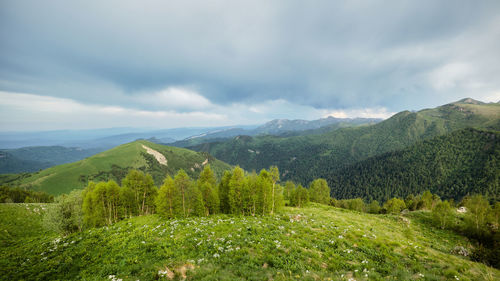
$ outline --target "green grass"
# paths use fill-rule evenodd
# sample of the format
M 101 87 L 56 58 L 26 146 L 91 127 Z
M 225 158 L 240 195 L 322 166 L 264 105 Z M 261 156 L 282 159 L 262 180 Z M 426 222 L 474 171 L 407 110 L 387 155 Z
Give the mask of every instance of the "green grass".
M 174 175 L 181 167 L 192 177 L 196 177 L 203 167 L 202 163 L 207 159 L 215 173 L 221 175 L 225 169 L 230 169 L 229 165 L 218 160 L 207 154 L 195 152 L 187 149 L 166 146 L 144 141 L 138 141 L 122 145 L 77 162 L 52 167 L 39 172 L 28 174 L 19 174 L 17 177 L 12 175 L 4 175 L 0 176 L 0 183 L 12 186 L 17 186 L 31 188 L 44 191 L 50 194 L 57 195 L 63 193 L 69 193 L 71 190 L 85 187 L 90 180 L 96 181 L 113 179 L 119 183 L 126 174 L 129 169 L 139 169 L 152 174 L 156 184 L 161 185 L 166 174 Z M 142 146 L 143 144 L 163 154 L 168 161 L 167 166 L 160 165 L 153 157 L 148 154 Z
M 171 271 L 176 279 L 181 279 L 184 273 L 188 280 L 347 280 L 351 278 L 358 280 L 456 280 L 455 276 L 461 280 L 499 280 L 500 271 L 452 254 L 452 249 L 458 245 L 469 247 L 467 239 L 452 232 L 436 229 L 427 223 L 430 214 L 423 212 L 411 213 L 404 218 L 391 215 L 373 215 L 313 204 L 305 208 L 287 208 L 281 213 L 274 216 L 258 217 L 238 217 L 219 215 L 209 217 L 169 220 L 163 219 L 156 215 L 132 218 L 107 227 L 93 229 L 63 237 L 39 230 L 39 215 L 24 211 L 24 204 L 1 204 L 0 226 L 11 228 L 11 233 L 21 233 L 23 229 L 31 229 L 32 234 L 15 236 L 19 242 L 2 244 L 0 251 L 0 276 L 8 276 L 12 280 L 104 280 L 113 275 L 124 280 L 169 280 L 159 275 L 159 271 Z M 27 224 L 13 224 L 4 220 L 14 220 L 21 215 L 27 220 Z

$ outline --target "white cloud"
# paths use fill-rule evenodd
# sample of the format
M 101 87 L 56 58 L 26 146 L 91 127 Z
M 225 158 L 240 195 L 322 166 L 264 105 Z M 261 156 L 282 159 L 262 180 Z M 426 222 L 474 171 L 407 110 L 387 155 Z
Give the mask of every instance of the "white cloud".
M 213 106 L 211 102 L 206 98 L 194 90 L 182 87 L 169 87 L 165 89 L 158 92 L 142 94 L 137 96 L 136 99 L 139 102 L 146 105 L 152 105 L 158 107 L 163 107 L 169 109 L 205 109 Z
M 84 104 L 68 99 L 35 95 L 31 94 L 4 92 L 0 91 L 0 130 L 47 130 L 68 128 L 73 129 L 117 127 L 156 127 L 161 128 L 191 126 L 206 126 L 227 124 L 229 122 L 227 116 L 223 114 L 197 111 L 185 112 L 179 112 L 172 110 L 155 111 L 141 110 L 118 106 L 108 106 L 92 104 Z
M 117 127 L 134 127 L 163 128 L 238 125 L 261 124 L 272 119 L 306 119 L 310 120 L 328 116 L 343 117 L 369 117 L 386 118 L 393 114 L 385 108 L 376 108 L 332 110 L 319 109 L 309 106 L 295 104 L 282 99 L 264 101 L 259 103 L 234 103 L 226 105 L 212 104 L 209 100 L 202 101 L 195 106 L 201 107 L 206 106 L 203 110 L 196 109 L 179 111 L 174 109 L 156 110 L 147 110 L 117 105 L 88 104 L 69 99 L 21 93 L 4 92 L 0 91 L 0 130 L 38 130 L 102 128 Z M 198 94 L 181 92 L 183 96 L 193 100 L 203 96 Z M 178 91 L 168 90 L 166 96 Z
M 396 113 L 394 112 L 389 112 L 384 106 L 379 108 L 371 108 L 351 109 L 335 110 L 327 111 L 323 117 L 327 117 L 330 116 L 338 118 L 354 118 L 358 117 L 365 118 L 379 118 L 386 119 L 390 117 Z

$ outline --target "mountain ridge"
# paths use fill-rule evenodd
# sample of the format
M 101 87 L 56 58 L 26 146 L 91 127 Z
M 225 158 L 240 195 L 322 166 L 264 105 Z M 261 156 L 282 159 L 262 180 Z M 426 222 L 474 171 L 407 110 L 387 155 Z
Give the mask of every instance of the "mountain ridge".
M 200 153 L 181 148 L 166 146 L 146 141 L 140 140 L 118 146 L 76 162 L 55 166 L 38 172 L 13 175 L 0 175 L 0 184 L 15 186 L 43 191 L 55 195 L 68 192 L 74 189 L 85 187 L 89 181 L 112 180 L 119 182 L 123 179 L 130 169 L 137 169 L 151 174 L 156 185 L 160 185 L 167 174 L 172 176 L 180 169 L 184 169 L 191 177 L 197 177 L 204 165 L 209 163 L 218 177 L 222 176 L 223 171 L 231 168 L 229 164 L 224 163 L 205 153 Z M 148 150 L 143 145 L 161 154 L 168 160 L 167 165 L 163 165 L 156 160 L 154 155 L 148 154 Z

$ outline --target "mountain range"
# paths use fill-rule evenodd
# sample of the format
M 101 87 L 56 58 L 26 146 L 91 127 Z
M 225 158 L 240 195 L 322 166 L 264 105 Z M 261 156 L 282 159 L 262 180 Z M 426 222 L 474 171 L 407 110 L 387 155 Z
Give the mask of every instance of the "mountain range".
M 458 200 L 468 194 L 476 193 L 487 194 L 493 198 L 499 198 L 499 181 L 500 169 L 499 160 L 500 103 L 484 103 L 470 99 L 464 100 L 417 112 L 403 111 L 384 121 L 369 119 L 343 119 L 327 118 L 314 121 L 292 120 L 274 120 L 254 129 L 223 129 L 189 138 L 201 142 L 186 149 L 145 141 L 136 141 L 113 148 L 77 162 L 57 166 L 41 171 L 32 173 L 0 175 L 0 184 L 4 184 L 47 191 L 52 194 L 65 193 L 75 188 L 82 188 L 91 180 L 104 180 L 113 179 L 119 182 L 132 167 L 152 174 L 156 184 L 160 185 L 166 173 L 171 175 L 181 168 L 195 178 L 204 164 L 210 163 L 218 176 L 232 165 L 239 165 L 247 171 L 257 171 L 274 165 L 279 166 L 281 181 L 291 180 L 306 186 L 315 178 L 325 178 L 332 189 L 332 195 L 338 198 L 362 197 L 369 201 L 375 199 L 382 201 L 394 196 L 403 196 L 419 193 L 427 189 L 441 196 Z M 154 150 L 168 160 L 168 166 L 160 164 L 154 156 L 148 153 L 148 149 Z M 240 132 L 246 132 L 254 135 L 227 136 Z M 215 140 L 208 136 L 219 136 Z
M 266 168 L 272 165 L 276 165 L 280 168 L 282 180 L 293 180 L 304 185 L 316 178 L 323 178 L 330 179 L 329 185 L 333 185 L 332 176 L 345 167 L 378 155 L 393 151 L 397 151 L 413 145 L 419 142 L 427 140 L 466 128 L 475 128 L 496 131 L 500 131 L 500 104 L 496 103 L 487 104 L 468 99 L 459 101 L 431 109 L 425 109 L 417 112 L 403 111 L 384 121 L 370 126 L 363 126 L 340 129 L 317 135 L 296 136 L 288 137 L 266 136 L 238 136 L 228 141 L 224 141 L 201 144 L 189 148 L 194 150 L 207 152 L 219 159 L 231 164 L 238 164 L 248 171 Z M 500 172 L 497 164 L 496 171 Z
M 182 128 L 159 130 L 143 130 L 132 128 L 116 128 L 108 130 L 53 131 L 47 132 L 0 133 L 0 145 L 17 148 L 0 149 L 0 174 L 11 173 L 32 172 L 61 164 L 77 161 L 119 145 L 138 140 L 147 140 L 151 142 L 180 147 L 186 147 L 207 142 L 224 140 L 239 135 L 256 135 L 269 134 L 273 135 L 288 134 L 312 134 L 316 132 L 312 130 L 322 128 L 323 132 L 339 128 L 373 123 L 381 120 L 366 118 L 346 119 L 329 117 L 313 121 L 280 119 L 271 121 L 258 127 L 254 126 L 221 127 L 207 128 Z M 34 144 L 38 146 L 18 147 L 24 144 Z M 39 144 L 51 144 L 44 146 Z

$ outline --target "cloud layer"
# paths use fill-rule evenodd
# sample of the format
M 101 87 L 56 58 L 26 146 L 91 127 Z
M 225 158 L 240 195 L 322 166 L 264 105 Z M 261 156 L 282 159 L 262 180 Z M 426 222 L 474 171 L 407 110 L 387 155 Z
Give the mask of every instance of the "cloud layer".
M 164 112 L 184 116 L 168 126 L 183 126 L 191 124 L 190 114 L 205 114 L 219 116 L 218 123 L 257 122 L 273 118 L 315 118 L 331 112 L 344 116 L 388 113 L 434 106 L 467 97 L 491 101 L 500 101 L 500 1 L 494 1 L 395 1 L 315 1 L 306 5 L 303 1 L 149 1 L 28 1 L 3 1 L 0 12 L 0 89 L 6 93 L 27 93 L 40 97 L 51 97 L 59 101 L 65 100 L 93 108 L 119 108 L 136 112 Z M 0 104 L 3 116 L 14 110 L 2 100 Z M 236 108 L 244 109 L 239 115 Z

